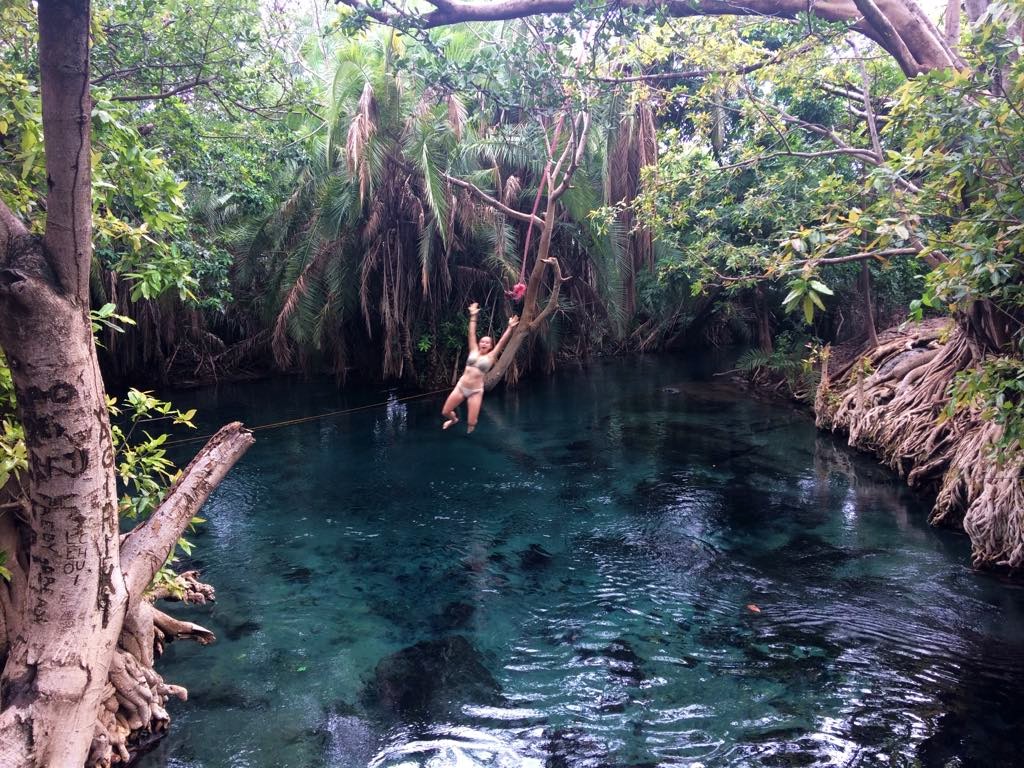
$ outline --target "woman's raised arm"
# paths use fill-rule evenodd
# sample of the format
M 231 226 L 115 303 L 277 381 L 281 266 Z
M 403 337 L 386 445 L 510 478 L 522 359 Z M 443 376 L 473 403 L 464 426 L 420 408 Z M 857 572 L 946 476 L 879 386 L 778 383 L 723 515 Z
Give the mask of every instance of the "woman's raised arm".
M 515 315 L 509 318 L 508 326 L 497 343 L 492 353 L 495 359 L 499 356 L 512 334 L 513 330 L 519 323 L 519 316 Z
M 474 353 L 478 351 L 476 327 L 477 320 L 477 316 L 479 312 L 479 305 L 474 301 L 468 308 L 470 313 L 468 333 L 469 352 Z

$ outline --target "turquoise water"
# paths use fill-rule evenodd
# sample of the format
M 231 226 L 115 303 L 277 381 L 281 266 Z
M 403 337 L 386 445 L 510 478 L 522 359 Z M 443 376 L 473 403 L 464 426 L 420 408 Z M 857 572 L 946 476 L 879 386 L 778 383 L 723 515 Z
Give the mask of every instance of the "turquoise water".
M 477 433 L 439 430 L 440 396 L 266 432 L 210 500 L 194 558 L 219 595 L 214 606 L 170 609 L 210 628 L 220 639 L 210 648 L 176 642 L 159 665 L 165 678 L 190 689 L 189 702 L 172 704 L 172 733 L 141 763 L 148 768 L 539 766 L 584 768 L 642 766 L 1012 766 L 1024 748 L 1024 590 L 969 571 L 966 539 L 925 526 L 926 507 L 894 477 L 785 407 L 751 402 L 693 368 L 664 359 L 603 363 L 487 399 Z M 280 380 L 181 394 L 176 403 L 199 406 L 208 426 L 237 418 L 255 424 L 380 400 L 382 392 L 339 393 L 332 384 Z

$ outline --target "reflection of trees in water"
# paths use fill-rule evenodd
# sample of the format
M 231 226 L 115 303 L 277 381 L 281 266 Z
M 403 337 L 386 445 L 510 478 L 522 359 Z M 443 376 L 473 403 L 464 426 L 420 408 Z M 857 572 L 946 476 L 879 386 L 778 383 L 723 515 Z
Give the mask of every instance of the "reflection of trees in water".
M 883 511 L 890 514 L 902 531 L 916 536 L 921 534 L 923 518 L 912 517 L 913 505 L 908 505 L 909 495 L 897 482 L 895 476 L 869 459 L 861 457 L 852 449 L 837 442 L 835 438 L 826 434 L 817 434 L 814 445 L 814 471 L 819 498 L 824 504 L 830 492 L 835 489 L 834 479 L 839 478 L 846 487 L 842 502 L 842 512 L 847 521 L 852 523 L 858 515 L 868 510 Z

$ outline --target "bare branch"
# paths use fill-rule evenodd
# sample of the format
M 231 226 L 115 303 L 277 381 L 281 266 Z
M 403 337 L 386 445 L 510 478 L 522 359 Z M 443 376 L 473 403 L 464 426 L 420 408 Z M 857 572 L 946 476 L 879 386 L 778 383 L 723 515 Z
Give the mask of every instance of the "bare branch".
M 191 82 L 183 84 L 160 93 L 123 96 L 116 96 L 112 97 L 111 101 L 133 102 L 154 101 L 166 99 L 185 92 L 193 90 L 202 85 L 208 85 L 212 82 L 212 78 L 198 78 Z
M 821 80 L 816 80 L 813 85 L 833 95 L 852 101 L 859 102 L 863 98 L 861 94 L 844 86 Z
M 916 247 L 902 247 L 869 251 L 857 253 L 839 257 L 830 257 L 811 259 L 791 265 L 793 267 L 801 267 L 811 265 L 831 265 L 878 259 L 885 259 L 902 255 L 917 255 L 921 249 Z M 792 270 L 787 269 L 787 274 Z
M 960 0 L 947 0 L 947 4 L 944 15 L 944 34 L 947 44 L 954 47 L 959 44 L 961 19 L 961 4 Z
M 562 283 L 571 280 L 571 276 L 563 277 L 558 259 L 550 257 L 542 260 L 543 263 L 551 265 L 554 271 L 554 282 L 546 306 L 529 324 L 529 330 L 534 331 L 557 309 L 559 296 Z
M 182 532 L 213 490 L 254 441 L 252 434 L 237 421 L 223 427 L 212 437 L 192 461 L 172 487 L 163 501 L 146 521 L 140 524 L 125 537 L 121 547 L 121 560 L 131 602 L 137 601 L 165 561 Z
M 519 211 L 508 206 L 480 189 L 471 183 L 445 173 L 441 172 L 442 177 L 448 182 L 467 191 L 482 202 L 500 211 L 511 218 L 528 223 L 532 221 L 536 226 L 542 226 L 544 222 L 540 217 Z
M 859 67 L 862 80 L 862 100 L 864 107 L 864 115 L 867 123 L 872 144 L 873 152 L 879 163 L 884 162 L 884 155 L 881 144 L 876 120 L 870 96 L 871 82 L 866 65 L 863 60 L 858 60 Z
M 830 154 L 846 154 L 857 157 L 876 167 L 883 167 L 885 163 L 884 158 L 870 150 L 853 147 L 846 142 L 832 130 L 824 126 L 806 121 L 789 114 L 779 107 L 757 98 L 748 92 L 748 97 L 751 101 L 775 112 L 784 121 L 800 127 L 809 132 L 827 138 L 839 148 L 834 151 L 824 151 Z M 906 191 L 917 194 L 921 191 L 918 186 L 904 178 L 893 176 L 893 183 Z M 816 157 L 819 153 L 800 153 L 788 152 L 782 154 L 790 154 L 794 156 Z
M 656 7 L 675 17 L 738 15 L 792 19 L 809 12 L 830 22 L 850 22 L 853 28 L 882 45 L 900 64 L 909 77 L 923 70 L 963 66 L 963 61 L 949 47 L 911 0 L 879 0 L 877 5 L 871 0 L 836 0 L 809 4 L 804 0 L 746 0 L 742 4 L 726 0 L 667 0 Z M 380 10 L 372 7 L 362 0 L 338 0 L 381 23 L 399 27 L 435 28 L 461 22 L 509 20 L 544 14 L 568 13 L 576 8 L 576 0 L 491 0 L 487 2 L 468 0 L 442 0 L 426 13 L 416 14 Z M 614 6 L 649 11 L 654 7 L 649 0 L 619 0 Z M 869 14 L 860 8 L 869 3 L 872 7 Z
M 744 75 L 775 64 L 785 59 L 807 51 L 820 41 L 816 40 L 805 40 L 802 44 L 789 48 L 780 50 L 773 56 L 767 57 L 758 62 L 738 67 L 726 69 L 696 69 L 619 77 L 603 76 L 588 77 L 584 79 L 601 82 L 618 83 L 641 82 L 657 82 L 695 79 L 716 76 Z
M 922 68 L 890 20 L 872 0 L 853 0 L 856 7 L 863 15 L 865 19 L 878 34 L 881 38 L 883 47 L 894 57 L 907 75 L 911 77 L 921 72 Z
M 785 269 L 780 272 L 776 271 L 767 271 L 757 275 L 732 276 L 716 272 L 716 276 L 722 283 L 739 283 L 754 280 L 769 280 L 776 279 L 802 271 L 808 267 L 824 266 L 856 262 L 865 262 L 874 259 L 882 260 L 903 255 L 915 255 L 921 252 L 921 247 L 904 247 L 900 248 L 883 249 L 861 252 L 839 257 L 812 258 L 794 262 L 785 265 Z
M 586 139 L 590 123 L 589 112 L 583 111 L 574 124 L 575 150 L 570 164 L 564 173 L 561 183 L 550 193 L 549 202 L 557 201 L 570 187 L 574 173 L 581 163 L 586 149 Z M 553 181 L 556 176 L 563 161 L 561 157 L 555 170 L 551 175 L 549 183 Z M 576 123 L 579 123 L 579 129 L 575 128 Z M 566 146 L 567 153 L 570 145 Z
M 766 153 L 750 159 L 720 166 L 718 170 L 728 170 L 745 167 L 779 157 L 788 156 L 806 158 L 820 158 L 832 156 L 849 156 L 868 161 L 873 161 L 874 157 L 869 151 L 848 147 L 829 150 L 811 151 L 779 151 Z

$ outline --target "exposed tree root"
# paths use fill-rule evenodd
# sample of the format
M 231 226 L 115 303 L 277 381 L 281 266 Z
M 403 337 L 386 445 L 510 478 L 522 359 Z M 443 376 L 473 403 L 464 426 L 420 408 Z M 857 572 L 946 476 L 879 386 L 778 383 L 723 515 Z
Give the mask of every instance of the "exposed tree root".
M 163 652 L 166 643 L 182 639 L 194 640 L 204 645 L 214 642 L 214 634 L 199 625 L 171 617 L 152 605 L 158 599 L 173 599 L 195 604 L 204 604 L 214 599 L 214 588 L 199 581 L 197 571 L 185 572 L 178 577 L 179 591 L 171 593 L 164 588 L 145 591 L 184 527 L 227 471 L 252 442 L 251 434 L 236 423 L 221 429 L 204 447 L 186 469 L 154 513 L 121 541 L 121 556 L 130 596 L 127 612 L 109 673 L 108 684 L 95 728 L 87 768 L 104 768 L 129 762 L 133 754 L 166 731 L 170 719 L 165 707 L 168 697 L 188 698 L 184 688 L 166 683 L 154 668 L 155 659 Z
M 215 592 L 212 586 L 199 581 L 199 573 L 193 570 L 178 574 L 178 583 L 181 593 L 176 592 L 167 587 L 156 588 L 149 591 L 147 595 L 151 601 L 165 599 L 174 601 L 180 600 L 186 603 L 203 605 L 215 600 Z
M 214 642 L 215 638 L 212 632 L 196 624 L 174 618 L 157 609 L 150 602 L 144 602 L 126 621 L 120 642 L 111 666 L 108 686 L 95 728 L 95 733 L 87 767 L 101 768 L 128 763 L 141 746 L 150 744 L 167 730 L 170 718 L 166 710 L 166 701 L 173 696 L 186 701 L 188 693 L 184 688 L 166 683 L 153 667 L 154 660 L 161 655 L 166 643 L 180 639 L 190 639 L 205 645 Z M 186 574 L 196 588 L 186 592 L 185 602 L 193 602 L 188 596 L 193 595 L 202 603 L 212 598 L 212 589 L 196 580 L 195 571 Z
M 1000 466 L 991 455 L 990 447 L 999 436 L 1000 427 L 981 421 L 976 414 L 963 410 L 950 419 L 940 418 L 949 398 L 950 384 L 957 373 L 978 364 L 984 355 L 963 330 L 948 320 L 931 320 L 910 327 L 889 330 L 879 336 L 878 346 L 853 355 L 832 354 L 825 364 L 815 403 L 818 427 L 848 434 L 849 445 L 873 452 L 907 479 L 909 485 L 937 492 L 930 523 L 962 527 L 971 537 L 975 567 L 1024 568 L 1024 485 L 1021 459 L 1013 459 Z
M 39 692 L 32 690 L 35 661 L 19 644 L 24 643 L 24 616 L 30 612 L 29 543 L 23 518 L 29 512 L 10 488 L 0 490 L 0 550 L 9 554 L 5 565 L 11 572 L 11 580 L 0 580 L 0 664 L 4 669 L 4 707 L 0 721 L 0 766 L 14 768 L 45 765 L 96 768 L 125 765 L 162 736 L 170 723 L 166 704 L 169 697 L 187 698 L 186 689 L 165 682 L 153 666 L 169 641 L 189 639 L 205 645 L 215 641 L 214 634 L 199 625 L 170 616 L 153 605 L 160 598 L 202 605 L 214 599 L 213 588 L 201 582 L 194 570 L 178 576 L 173 593 L 162 587 L 148 589 L 158 569 L 164 564 L 177 539 L 223 476 L 253 442 L 252 434 L 236 423 L 225 426 L 203 447 L 150 516 L 120 540 L 120 567 L 110 583 L 120 585 L 123 597 L 112 617 L 107 664 L 95 667 L 95 679 L 76 656 L 81 650 L 72 646 L 53 662 L 65 676 L 56 678 L 64 687 L 53 685 Z M 94 679 L 96 706 L 80 719 L 81 757 L 39 757 L 33 750 L 34 728 L 43 722 L 32 718 L 35 706 L 47 696 L 73 707 L 82 699 L 82 689 Z M 53 727 L 67 730 L 67 721 L 56 718 Z M 60 735 L 54 735 L 54 744 L 62 743 Z

